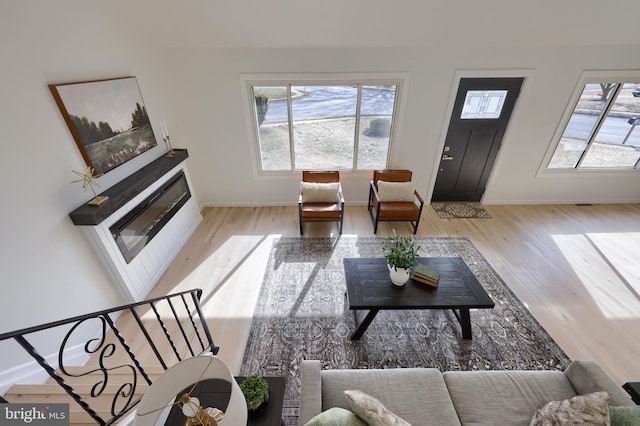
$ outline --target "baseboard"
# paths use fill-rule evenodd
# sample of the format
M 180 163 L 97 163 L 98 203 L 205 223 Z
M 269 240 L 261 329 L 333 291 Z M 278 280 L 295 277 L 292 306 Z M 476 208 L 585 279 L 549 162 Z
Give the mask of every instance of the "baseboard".
M 268 207 L 297 206 L 297 201 L 293 201 L 289 202 L 261 202 L 257 203 L 251 202 L 205 202 L 200 204 L 200 211 L 204 208 L 211 207 Z M 363 201 L 355 201 L 345 202 L 345 206 L 367 206 L 367 200 Z
M 44 369 L 34 360 L 17 366 L 0 373 L 0 395 L 4 395 L 14 384 L 44 384 L 50 377 Z M 89 360 L 89 356 L 84 349 L 84 344 L 80 344 L 66 350 L 63 354 L 66 365 L 83 365 Z M 45 356 L 46 362 L 54 368 L 58 368 L 58 352 Z
M 485 205 L 562 205 L 589 204 L 597 205 L 595 204 L 635 204 L 640 203 L 640 200 L 629 199 L 611 200 L 566 200 L 561 201 L 557 200 L 508 200 L 492 199 L 484 200 L 480 201 Z

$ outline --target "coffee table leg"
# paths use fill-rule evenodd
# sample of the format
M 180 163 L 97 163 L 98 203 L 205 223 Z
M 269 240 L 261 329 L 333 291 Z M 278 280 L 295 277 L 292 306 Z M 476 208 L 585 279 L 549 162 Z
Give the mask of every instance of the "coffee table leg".
M 467 339 L 472 340 L 472 332 L 470 316 L 470 311 L 467 307 L 466 309 L 459 309 L 460 317 L 460 322 L 462 330 L 463 339 Z
M 360 324 L 357 316 L 357 312 L 358 311 L 354 310 L 354 316 L 356 328 L 355 332 L 351 335 L 351 340 L 359 340 L 366 330 L 379 311 L 378 309 L 370 309 L 364 320 Z

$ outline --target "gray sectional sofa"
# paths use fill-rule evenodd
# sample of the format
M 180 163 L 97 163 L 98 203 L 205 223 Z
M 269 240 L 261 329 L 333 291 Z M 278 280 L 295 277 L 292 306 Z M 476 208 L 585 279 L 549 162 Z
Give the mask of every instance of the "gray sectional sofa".
M 608 376 L 600 366 L 592 361 L 575 361 L 564 371 L 453 371 L 442 373 L 434 368 L 418 368 L 355 370 L 322 370 L 320 361 L 303 361 L 301 369 L 301 387 L 299 424 L 303 425 L 319 413 L 332 407 L 350 408 L 342 391 L 350 389 L 357 389 L 378 399 L 391 411 L 413 425 L 528 425 L 535 411 L 549 401 L 567 399 L 577 395 L 600 391 L 609 392 L 609 406 L 634 406 L 630 396 Z

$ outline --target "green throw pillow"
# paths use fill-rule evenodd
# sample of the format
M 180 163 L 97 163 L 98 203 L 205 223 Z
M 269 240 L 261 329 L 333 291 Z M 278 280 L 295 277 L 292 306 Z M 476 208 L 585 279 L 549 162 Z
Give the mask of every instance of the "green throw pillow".
M 337 407 L 333 407 L 319 414 L 310 420 L 305 426 L 367 426 L 367 424 L 360 419 L 357 415 L 348 410 Z
M 610 422 L 611 426 L 633 426 L 640 425 L 640 406 L 609 406 L 609 412 Z

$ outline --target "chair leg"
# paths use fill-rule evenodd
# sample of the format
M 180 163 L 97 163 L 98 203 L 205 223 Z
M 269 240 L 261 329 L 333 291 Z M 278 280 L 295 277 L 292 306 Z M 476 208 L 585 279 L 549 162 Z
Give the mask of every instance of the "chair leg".
M 421 219 L 421 215 L 423 208 L 424 204 L 422 201 L 420 204 L 419 212 L 416 222 L 415 220 L 414 231 L 414 235 L 415 233 L 416 235 L 419 224 L 419 223 Z
M 379 221 L 379 217 L 380 213 L 379 208 L 376 212 L 376 216 L 374 226 L 374 234 L 378 233 L 377 232 L 377 229 Z
M 379 215 L 379 211 L 380 210 L 376 209 L 376 217 L 374 218 L 372 209 L 373 208 L 369 207 L 369 212 L 372 223 L 372 224 L 374 227 L 374 235 L 377 231 L 377 227 Z
M 303 228 L 302 211 L 300 204 L 299 206 L 299 221 L 300 231 L 300 235 L 303 235 Z

